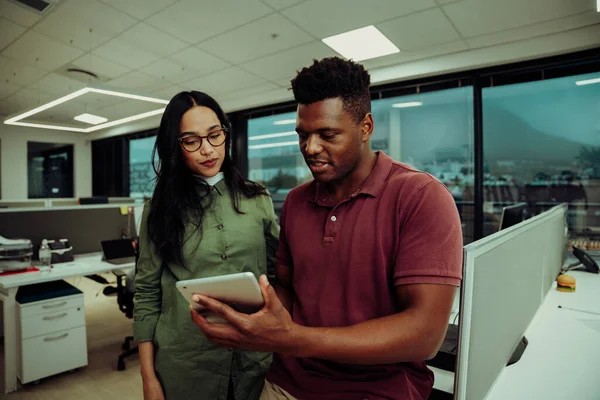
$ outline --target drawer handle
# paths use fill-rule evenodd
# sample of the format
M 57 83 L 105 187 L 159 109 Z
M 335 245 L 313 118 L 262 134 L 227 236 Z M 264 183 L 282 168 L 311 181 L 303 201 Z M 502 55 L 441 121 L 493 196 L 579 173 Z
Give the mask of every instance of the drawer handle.
M 67 337 L 68 335 L 68 333 L 65 333 L 63 334 L 56 337 L 46 338 L 44 338 L 45 343 L 46 342 L 54 341 Z
M 53 316 L 49 316 L 43 317 L 43 320 L 47 321 L 49 320 L 53 320 L 61 318 L 66 316 L 69 314 L 66 312 L 61 314 Z
M 42 308 L 44 309 L 55 308 L 63 306 L 67 304 L 67 301 L 63 301 L 63 302 L 50 305 L 43 305 Z

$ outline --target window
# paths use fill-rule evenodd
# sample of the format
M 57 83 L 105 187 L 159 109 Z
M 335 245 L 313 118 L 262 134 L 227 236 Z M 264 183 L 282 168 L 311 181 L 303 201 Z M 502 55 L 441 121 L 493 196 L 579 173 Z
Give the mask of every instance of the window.
M 154 136 L 137 139 L 132 139 L 129 143 L 129 168 L 130 192 L 129 196 L 134 198 L 151 197 L 154 189 L 154 182 L 155 175 L 152 163 L 152 151 L 157 138 Z
M 293 188 L 313 178 L 298 147 L 298 136 L 295 131 L 296 115 L 295 111 L 271 116 L 248 120 L 248 179 L 262 183 L 267 186 L 273 198 L 274 205 L 278 216 L 286 195 Z
M 375 123 L 375 130 L 371 140 L 372 149 L 383 151 L 394 159 L 411 165 L 434 175 L 447 185 L 454 197 L 462 219 L 465 244 L 473 240 L 473 216 L 474 212 L 473 195 L 473 109 L 472 86 L 372 101 L 372 110 Z M 276 211 L 279 212 L 286 194 L 294 187 L 313 178 L 298 148 L 298 139 L 295 130 L 295 112 L 248 120 L 248 139 L 249 179 L 266 184 L 273 195 Z
M 568 224 L 572 232 L 580 233 L 589 227 L 600 226 L 600 81 L 594 85 L 590 80 L 600 78 L 597 73 L 487 88 L 483 89 L 484 199 L 484 236 L 498 230 L 502 206 L 524 200 L 528 205 L 528 213 L 535 214 L 562 202 L 569 202 Z
M 74 198 L 73 171 L 73 145 L 69 145 L 54 143 L 50 143 L 28 142 L 28 198 Z

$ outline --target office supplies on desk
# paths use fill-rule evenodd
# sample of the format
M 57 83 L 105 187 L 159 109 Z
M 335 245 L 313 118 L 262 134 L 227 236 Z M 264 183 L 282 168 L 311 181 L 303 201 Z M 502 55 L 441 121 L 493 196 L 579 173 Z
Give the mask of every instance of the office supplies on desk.
M 50 247 L 51 255 L 51 264 L 56 264 L 68 262 L 72 262 L 74 260 L 73 251 L 73 247 L 69 243 L 68 239 L 61 239 L 57 240 L 48 240 L 48 246 Z
M 33 253 L 33 246 L 31 240 L 27 239 L 8 239 L 0 235 L 0 272 L 24 270 L 31 266 L 31 261 Z
M 119 265 L 135 262 L 135 249 L 133 239 L 117 239 L 115 240 L 107 240 L 101 241 L 102 250 L 105 261 L 112 264 Z

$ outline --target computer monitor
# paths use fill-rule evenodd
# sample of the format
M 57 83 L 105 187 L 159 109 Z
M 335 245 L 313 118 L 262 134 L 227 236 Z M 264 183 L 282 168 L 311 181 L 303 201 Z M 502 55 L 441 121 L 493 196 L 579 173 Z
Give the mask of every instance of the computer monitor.
M 523 221 L 525 209 L 527 204 L 523 202 L 508 206 L 504 207 L 503 208 L 500 225 L 500 230 L 506 229 Z

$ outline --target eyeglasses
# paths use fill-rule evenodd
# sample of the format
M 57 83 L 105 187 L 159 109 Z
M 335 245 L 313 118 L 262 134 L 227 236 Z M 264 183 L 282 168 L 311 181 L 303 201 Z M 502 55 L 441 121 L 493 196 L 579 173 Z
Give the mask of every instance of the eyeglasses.
M 216 147 L 221 146 L 225 142 L 228 129 L 224 127 L 218 129 L 210 132 L 206 136 L 192 135 L 185 136 L 177 138 L 184 149 L 189 152 L 194 152 L 198 150 L 202 145 L 203 139 L 206 139 L 211 146 Z

